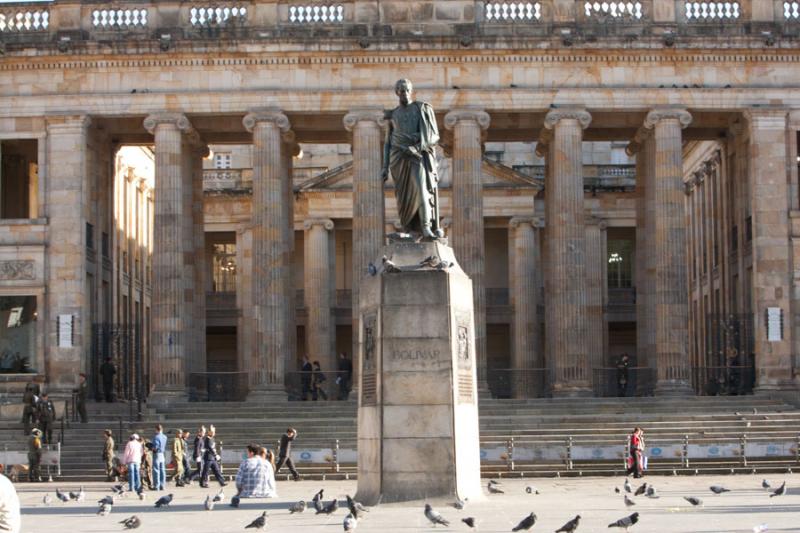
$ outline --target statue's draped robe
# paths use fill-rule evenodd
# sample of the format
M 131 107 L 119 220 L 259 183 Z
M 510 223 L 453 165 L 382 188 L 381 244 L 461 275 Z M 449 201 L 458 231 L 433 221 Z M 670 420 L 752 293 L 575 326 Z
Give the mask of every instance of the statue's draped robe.
M 402 225 L 407 230 L 420 230 L 422 224 L 429 221 L 431 229 L 434 233 L 439 229 L 438 188 L 438 175 L 436 166 L 435 147 L 439 139 L 439 134 L 433 109 L 429 104 L 422 102 L 413 102 L 406 106 L 399 106 L 390 112 L 391 129 L 386 148 L 391 174 L 395 183 L 397 206 Z M 408 146 L 415 146 L 422 155 L 420 159 L 407 152 Z

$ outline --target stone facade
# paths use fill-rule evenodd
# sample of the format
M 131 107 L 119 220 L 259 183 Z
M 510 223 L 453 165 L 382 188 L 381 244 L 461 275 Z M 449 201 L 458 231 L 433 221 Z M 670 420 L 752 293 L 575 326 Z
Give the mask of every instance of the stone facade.
M 158 397 L 184 396 L 195 376 L 225 371 L 251 394 L 279 396 L 305 353 L 333 371 L 335 352 L 353 353 L 358 340 L 359 284 L 397 217 L 391 185 L 380 182 L 383 109 L 394 107 L 393 81 L 411 77 L 420 98 L 432 104 L 442 125 L 441 208 L 457 259 L 473 281 L 478 388 L 502 396 L 606 394 L 619 353 L 632 354 L 638 394 L 708 392 L 709 377 L 730 379 L 731 367 L 753 368 L 756 391 L 794 390 L 800 342 L 796 250 L 800 204 L 796 162 L 800 104 L 791 88 L 797 84 L 797 12 L 771 0 L 737 2 L 635 2 L 621 10 L 568 0 L 514 3 L 454 0 L 409 2 L 348 1 L 333 5 L 254 1 L 240 14 L 201 20 L 188 2 L 126 3 L 126 12 L 91 2 L 59 0 L 48 5 L 19 2 L 0 7 L 0 150 L 3 173 L 25 185 L 0 188 L 0 296 L 35 296 L 35 378 L 65 393 L 81 371 L 97 371 L 92 339 L 97 324 L 136 324 L 141 358 L 126 358 L 126 386 L 139 382 Z M 117 152 L 124 145 L 153 147 L 153 181 L 134 195 L 120 194 Z M 218 167 L 214 153 L 245 154 L 240 165 Z M 5 379 L 1 390 L 12 391 L 31 376 Z M 738 338 L 728 339 L 733 314 Z

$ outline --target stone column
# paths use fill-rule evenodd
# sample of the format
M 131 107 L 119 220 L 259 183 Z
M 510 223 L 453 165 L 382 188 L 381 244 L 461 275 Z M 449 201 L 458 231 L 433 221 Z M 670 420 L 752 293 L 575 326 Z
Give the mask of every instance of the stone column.
M 539 283 L 538 266 L 538 229 L 541 225 L 541 220 L 531 217 L 513 217 L 509 224 L 509 288 L 513 312 L 512 325 L 512 366 L 516 375 L 512 376 L 513 392 L 515 398 L 537 397 L 543 383 L 541 369 L 545 366 L 540 353 L 539 322 L 537 311 Z
M 385 214 L 384 185 L 381 178 L 383 142 L 384 111 L 380 109 L 361 109 L 352 111 L 344 116 L 344 126 L 352 135 L 353 174 L 352 265 L 353 272 L 351 297 L 352 317 L 352 362 L 355 374 L 351 383 L 357 384 L 360 365 L 357 359 L 358 351 L 360 300 L 360 287 L 362 280 L 367 274 L 368 264 L 379 259 L 384 242 L 384 224 Z
M 653 147 L 652 154 L 654 165 L 653 177 L 654 207 L 653 223 L 654 231 L 653 245 L 655 265 L 654 287 L 655 329 L 656 340 L 655 353 L 657 367 L 656 376 L 656 393 L 664 395 L 693 393 L 689 383 L 688 338 L 688 299 L 686 265 L 686 223 L 684 213 L 684 192 L 682 158 L 682 137 L 681 130 L 690 124 L 692 117 L 685 109 L 654 109 L 648 113 L 643 128 L 648 130 Z
M 551 387 L 554 396 L 587 396 L 592 394 L 592 382 L 587 349 L 586 270 L 586 238 L 584 222 L 584 203 L 582 165 L 582 133 L 592 120 L 590 114 L 583 109 L 552 109 L 546 116 L 542 133 L 536 150 L 539 157 L 546 157 L 545 204 L 548 267 L 545 271 L 546 341 L 546 355 L 552 380 Z
M 311 361 L 319 361 L 323 370 L 328 372 L 336 370 L 334 323 L 332 317 L 331 285 L 333 281 L 333 273 L 330 261 L 330 236 L 335 224 L 330 219 L 312 219 L 304 222 L 305 237 L 304 246 L 304 302 L 307 313 L 306 330 L 306 353 Z
M 90 320 L 88 295 L 86 289 L 86 256 L 85 227 L 88 202 L 87 157 L 90 118 L 84 115 L 47 118 L 46 161 L 47 174 L 42 176 L 47 184 L 46 215 L 48 219 L 48 241 L 45 275 L 48 289 L 45 295 L 46 307 L 40 311 L 40 326 L 45 326 L 45 368 L 41 369 L 47 375 L 49 391 L 67 394 L 77 384 L 78 374 L 86 369 L 83 357 L 89 346 L 89 339 L 84 338 L 84 323 Z M 59 346 L 59 317 L 63 315 L 72 317 L 72 346 Z
M 587 347 L 595 391 L 600 392 L 602 386 L 607 384 L 612 377 L 606 372 L 595 370 L 610 367 L 607 356 L 608 350 L 608 325 L 605 311 L 608 297 L 607 285 L 607 222 L 595 217 L 588 217 L 586 227 L 586 246 L 587 296 Z
M 253 134 L 253 186 L 251 222 L 252 226 L 252 296 L 254 331 L 250 357 L 245 356 L 247 365 L 244 370 L 249 373 L 250 397 L 261 399 L 285 399 L 284 384 L 286 355 L 294 344 L 288 322 L 288 309 L 294 310 L 294 299 L 289 297 L 292 280 L 289 269 L 291 245 L 287 228 L 289 206 L 286 200 L 286 180 L 290 179 L 284 153 L 287 147 L 283 137 L 290 132 L 290 120 L 278 109 L 265 109 L 249 113 L 243 120 L 244 127 Z
M 792 291 L 792 258 L 790 254 L 789 198 L 787 166 L 796 162 L 787 161 L 787 111 L 782 109 L 751 109 L 746 114 L 749 132 L 750 176 L 750 199 L 752 223 L 752 306 L 755 343 L 756 387 L 758 392 L 795 389 L 792 358 L 792 317 L 790 303 Z M 769 340 L 767 329 L 767 315 L 770 310 L 776 310 L 782 316 L 782 325 L 779 329 L 780 339 Z
M 490 116 L 485 111 L 476 109 L 454 109 L 445 115 L 444 124 L 446 128 L 453 131 L 452 206 L 452 231 L 450 237 L 455 254 L 462 268 L 472 281 L 475 329 L 475 348 L 477 364 L 478 388 L 488 391 L 487 376 L 485 287 L 484 276 L 484 235 L 482 173 L 482 134 L 490 126 Z
M 186 389 L 187 358 L 193 347 L 195 332 L 190 329 L 193 323 L 193 273 L 194 239 L 191 230 L 192 213 L 190 209 L 192 193 L 186 178 L 189 174 L 186 136 L 195 132 L 185 115 L 174 113 L 163 113 L 148 116 L 143 125 L 155 138 L 155 215 L 154 220 L 152 314 L 152 346 L 150 379 L 153 389 L 152 399 L 160 403 L 183 395 Z
M 192 222 L 194 249 L 194 281 L 193 285 L 194 293 L 194 347 L 191 356 L 191 372 L 207 372 L 206 347 L 206 281 L 208 277 L 206 258 L 203 200 L 203 159 L 209 155 L 209 150 L 206 144 L 200 143 L 191 148 L 191 174 L 190 185 L 192 193 Z

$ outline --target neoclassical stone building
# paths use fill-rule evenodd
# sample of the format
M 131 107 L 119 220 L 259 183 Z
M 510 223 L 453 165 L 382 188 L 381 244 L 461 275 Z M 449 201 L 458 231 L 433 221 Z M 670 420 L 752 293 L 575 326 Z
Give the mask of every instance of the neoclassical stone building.
M 705 394 L 796 390 L 800 334 L 795 246 L 800 214 L 797 149 L 800 120 L 800 2 L 749 0 L 739 2 L 542 0 L 538 2 L 428 1 L 86 2 L 0 4 L 0 391 L 15 392 L 33 377 L 59 393 L 71 389 L 80 371 L 96 382 L 100 358 L 111 355 L 120 368 L 118 393 L 160 400 L 218 392 L 220 397 L 283 398 L 304 353 L 332 370 L 337 352 L 352 354 L 359 340 L 358 287 L 397 219 L 393 190 L 380 179 L 385 110 L 397 105 L 391 89 L 398 78 L 412 78 L 419 98 L 434 105 L 441 132 L 441 200 L 449 241 L 474 284 L 479 386 L 499 396 L 617 394 L 617 358 L 624 352 L 632 357 L 625 394 Z

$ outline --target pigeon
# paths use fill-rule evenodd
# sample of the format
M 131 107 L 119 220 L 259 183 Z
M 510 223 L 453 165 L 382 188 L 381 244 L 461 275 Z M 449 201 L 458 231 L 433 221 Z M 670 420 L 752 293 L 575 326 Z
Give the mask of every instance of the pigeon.
M 469 498 L 464 498 L 463 500 L 459 498 L 457 498 L 456 502 L 453 503 L 453 507 L 459 510 L 463 510 L 466 506 L 468 499 Z
M 111 512 L 112 508 L 112 504 L 106 502 L 102 502 L 104 503 L 101 503 L 98 510 L 96 514 L 100 516 L 106 516 Z
M 49 493 L 46 493 L 43 497 L 42 502 L 45 506 L 49 506 L 51 504 L 52 500 L 51 495 L 50 497 Z
M 502 484 L 498 481 L 494 479 L 490 479 L 489 482 L 490 484 L 498 486 Z
M 292 504 L 289 508 L 290 514 L 298 513 L 302 513 L 305 511 L 306 507 L 306 502 L 305 500 L 301 500 L 296 503 Z
M 463 518 L 462 521 L 464 523 L 469 527 L 473 529 L 475 528 L 475 521 L 474 517 L 466 517 L 468 518 Z
M 540 494 L 537 488 L 531 485 L 527 485 L 525 488 L 525 492 L 528 494 L 536 494 L 536 495 Z
M 648 484 L 647 483 L 643 483 L 640 487 L 637 488 L 634 494 L 636 496 L 644 495 L 646 492 Z
M 781 486 L 770 494 L 770 498 L 777 496 L 782 496 L 782 495 L 786 494 L 786 485 L 785 481 L 784 481 Z
M 240 502 L 240 498 L 237 494 L 231 498 L 230 507 L 237 508 L 239 507 Z
M 630 482 L 631 481 L 627 478 L 626 477 L 624 484 L 624 488 L 625 492 L 630 493 L 632 493 L 632 488 Z
M 580 520 L 580 515 L 576 515 L 576 517 L 569 521 L 554 533 L 558 533 L 562 532 L 567 533 L 572 533 L 577 530 Z
M 135 515 L 132 516 L 118 523 L 123 524 L 125 529 L 136 529 L 140 527 L 141 523 L 140 519 Z
M 61 492 L 58 488 L 56 488 L 55 493 L 58 499 L 63 502 L 68 502 L 70 499 L 70 497 Z
M 204 506 L 207 511 L 209 511 L 213 510 L 215 503 L 216 499 L 212 500 L 211 496 L 207 494 L 206 500 L 205 498 Z
M 616 494 L 619 494 L 621 492 L 619 488 L 620 487 L 615 487 L 614 491 L 615 491 Z
M 252 528 L 259 530 L 263 530 L 266 525 L 267 514 L 265 510 L 259 517 L 252 521 L 249 525 L 245 526 L 245 529 Z
M 155 503 L 155 507 L 158 508 L 164 507 L 168 507 L 171 502 L 173 498 L 173 494 L 170 493 L 169 495 L 163 496 L 156 501 Z
M 223 489 L 219 489 L 221 490 L 214 496 L 213 501 L 213 502 L 217 503 L 223 503 L 225 498 L 225 497 Z
M 489 482 L 487 486 L 488 492 L 491 494 L 504 494 L 504 491 L 496 484 L 491 483 L 493 482 Z
M 764 490 L 769 490 L 771 487 L 770 483 L 765 479 L 763 479 L 761 485 Z
M 692 497 L 685 497 L 683 498 L 693 506 L 702 506 L 703 504 L 702 500 L 700 498 Z
M 312 501 L 317 512 L 317 513 L 321 512 L 324 507 L 322 503 L 323 493 L 324 489 L 322 489 L 313 497 Z
M 713 485 L 708 488 L 714 493 L 714 494 L 719 495 L 726 492 L 730 492 L 730 489 L 725 488 L 725 487 L 714 485 Z
M 769 530 L 767 524 L 761 524 L 753 527 L 753 533 L 764 533 Z
M 445 519 L 426 502 L 424 513 L 427 519 L 435 526 L 438 524 L 441 524 L 445 526 L 449 526 L 451 524 Z
M 627 508 L 635 505 L 637 504 L 626 495 L 624 495 L 624 502 Z
M 343 530 L 346 532 L 355 530 L 357 526 L 357 520 L 352 514 L 348 514 L 344 519 L 343 524 Z
M 368 265 L 368 272 L 370 276 L 373 276 L 377 275 L 378 271 L 377 267 L 372 263 L 370 262 Z
M 362 518 L 363 514 L 369 511 L 363 505 L 352 498 L 348 495 L 346 495 L 347 505 L 351 515 L 357 520 Z
M 69 499 L 73 500 L 80 501 L 79 498 L 81 497 L 82 487 L 80 492 L 71 492 L 73 491 L 68 492 Z
M 384 271 L 390 273 L 398 273 L 402 271 L 390 260 L 385 256 L 383 256 L 382 261 Z
M 324 506 L 321 510 L 317 510 L 317 514 L 332 514 L 338 510 L 338 499 L 334 498 L 331 502 Z
M 608 528 L 615 528 L 613 527 L 624 528 L 626 532 L 630 527 L 638 522 L 639 516 L 639 512 L 634 513 L 608 525 Z
M 645 495 L 650 498 L 656 499 L 660 498 L 659 497 L 656 490 L 654 486 L 650 485 L 647 488 L 646 493 Z
M 528 516 L 521 520 L 517 526 L 512 529 L 515 533 L 516 531 L 529 530 L 533 527 L 538 517 L 532 512 Z
M 112 493 L 113 493 L 119 496 L 123 496 L 125 491 L 125 489 L 123 485 L 119 484 L 118 485 L 112 486 L 111 489 Z

